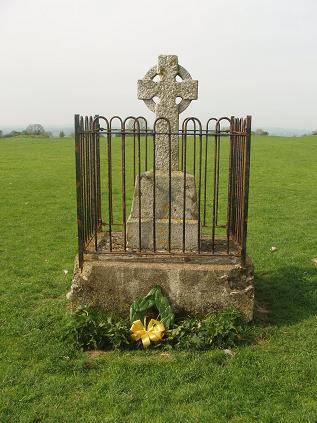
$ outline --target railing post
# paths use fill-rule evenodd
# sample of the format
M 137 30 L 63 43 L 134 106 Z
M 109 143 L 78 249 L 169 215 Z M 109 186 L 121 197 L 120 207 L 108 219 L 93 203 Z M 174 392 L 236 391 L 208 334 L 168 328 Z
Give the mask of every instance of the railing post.
M 248 115 L 246 119 L 247 119 L 246 132 L 245 158 L 244 175 L 244 189 L 243 208 L 242 237 L 242 243 L 241 256 L 242 266 L 245 267 L 246 265 L 246 247 L 247 235 L 248 213 L 249 187 L 250 162 L 251 133 L 251 116 Z
M 233 194 L 232 196 L 233 188 L 233 153 L 234 133 L 233 135 L 234 129 L 234 116 L 231 116 L 230 123 L 229 146 L 229 158 L 228 181 L 228 188 L 227 221 L 227 254 L 231 253 L 230 252 L 230 243 L 232 232 L 232 223 L 233 201 Z
M 82 189 L 81 166 L 81 156 L 80 133 L 79 116 L 77 113 L 75 116 L 75 150 L 76 172 L 76 185 L 77 207 L 77 216 L 78 238 L 78 259 L 79 267 L 82 271 L 83 265 L 83 255 L 84 257 L 83 250 L 84 250 L 83 245 L 83 224 L 82 201 Z
M 96 148 L 96 183 L 97 187 L 96 191 L 97 201 L 97 224 L 98 232 L 102 225 L 101 204 L 101 191 L 100 170 L 100 139 L 99 132 L 100 128 L 99 119 L 99 115 L 95 115 L 94 120 L 98 124 L 94 124 L 94 128 L 93 129 L 95 134 Z

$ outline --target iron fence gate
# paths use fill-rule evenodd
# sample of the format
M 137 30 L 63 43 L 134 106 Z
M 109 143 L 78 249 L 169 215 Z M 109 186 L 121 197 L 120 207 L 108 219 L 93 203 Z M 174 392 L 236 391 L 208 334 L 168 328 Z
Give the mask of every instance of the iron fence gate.
M 171 255 L 185 257 L 196 257 L 222 255 L 233 255 L 241 257 L 242 264 L 245 266 L 248 210 L 251 126 L 251 117 L 241 118 L 230 117 L 212 118 L 207 121 L 205 129 L 197 118 L 188 118 L 184 120 L 178 133 L 172 133 L 167 119 L 156 119 L 151 130 L 145 117 L 128 117 L 124 120 L 117 116 L 107 119 L 102 116 L 86 117 L 75 115 L 75 139 L 78 239 L 78 251 L 79 265 L 82 269 L 85 253 L 125 255 Z M 167 215 L 167 244 L 164 250 L 159 250 L 156 245 L 157 231 L 155 178 L 158 172 L 156 168 L 156 138 L 162 134 L 167 137 L 169 144 L 169 163 L 167 167 L 167 190 L 168 194 Z M 172 247 L 173 232 L 171 144 L 171 137 L 178 135 L 179 169 L 184 178 L 183 189 L 182 237 L 182 245 L 177 250 Z M 142 244 L 142 179 L 137 176 L 151 169 L 154 178 L 153 191 L 152 234 L 153 240 L 151 249 L 143 249 Z M 188 251 L 186 247 L 186 177 L 189 173 L 194 176 L 197 193 L 197 251 Z M 127 218 L 134 191 L 138 193 L 138 230 L 139 242 L 137 247 L 132 248 L 127 240 Z

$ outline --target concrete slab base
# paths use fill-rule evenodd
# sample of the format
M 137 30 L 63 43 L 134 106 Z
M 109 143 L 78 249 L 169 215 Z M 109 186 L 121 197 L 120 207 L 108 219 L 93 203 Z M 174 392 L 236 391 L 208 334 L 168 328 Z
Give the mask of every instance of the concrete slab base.
M 253 267 L 250 259 L 248 259 L 246 269 L 242 268 L 236 258 L 231 264 L 227 257 L 221 262 L 218 257 L 215 262 L 195 262 L 175 260 L 171 258 L 153 259 L 149 257 L 137 259 L 128 256 L 124 258 L 109 257 L 101 259 L 93 257 L 85 261 L 82 273 L 79 268 L 76 260 L 72 285 L 68 297 L 74 306 L 81 304 L 88 304 L 100 307 L 106 311 L 116 312 L 120 314 L 128 315 L 130 305 L 136 298 L 146 295 L 154 285 L 159 284 L 165 291 L 176 313 L 185 314 L 203 314 L 233 306 L 240 310 L 248 321 L 252 320 L 254 300 Z

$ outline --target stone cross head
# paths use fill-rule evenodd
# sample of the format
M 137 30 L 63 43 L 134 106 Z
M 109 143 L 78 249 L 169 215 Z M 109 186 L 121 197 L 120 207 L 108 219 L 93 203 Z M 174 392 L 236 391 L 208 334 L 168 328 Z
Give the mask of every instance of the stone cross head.
M 150 110 L 157 114 L 157 105 L 159 108 L 166 107 L 171 107 L 180 114 L 187 108 L 192 100 L 196 100 L 198 96 L 198 81 L 194 81 L 186 70 L 178 64 L 178 58 L 174 55 L 160 55 L 158 59 L 158 65 L 151 68 L 146 74 L 143 79 L 138 81 L 138 99 L 143 100 Z M 158 97 L 160 102 L 156 104 L 153 99 L 153 97 Z M 158 75 L 161 81 L 155 82 L 153 79 Z M 178 104 L 176 104 L 177 97 L 181 97 L 182 101 Z M 175 81 L 178 75 L 182 80 L 181 82 Z M 163 116 L 155 116 L 159 118 Z
M 174 133 L 178 133 L 179 127 L 179 114 L 185 110 L 189 105 L 191 101 L 197 99 L 198 95 L 198 81 L 192 80 L 191 76 L 183 67 L 179 65 L 177 56 L 173 55 L 160 55 L 158 59 L 158 65 L 151 68 L 146 74 L 143 79 L 138 81 L 138 99 L 143 100 L 149 109 L 154 112 L 157 118 L 165 118 L 169 120 L 171 127 L 171 131 L 175 134 L 171 136 L 171 140 L 172 170 L 178 170 L 178 136 Z M 169 162 L 169 155 L 168 136 L 164 134 L 159 134 L 156 139 L 156 168 L 167 170 Z M 161 121 L 157 127 L 159 132 L 166 132 L 167 128 L 165 123 Z M 156 104 L 153 99 L 155 96 L 160 100 Z M 177 97 L 181 97 L 180 104 L 176 103 Z M 177 76 L 181 78 L 181 82 L 176 80 Z M 159 82 L 153 79 L 158 76 Z

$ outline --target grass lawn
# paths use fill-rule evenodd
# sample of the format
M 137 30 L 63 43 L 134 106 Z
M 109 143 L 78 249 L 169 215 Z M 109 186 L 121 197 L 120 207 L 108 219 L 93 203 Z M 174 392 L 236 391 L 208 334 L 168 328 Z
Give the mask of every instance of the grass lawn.
M 0 215 L 0 254 L 2 274 L 0 284 L 0 422 L 211 422 L 317 422 L 317 270 L 311 262 L 317 255 L 317 137 L 290 138 L 268 137 L 253 137 L 252 154 L 248 250 L 255 263 L 257 311 L 254 324 L 257 337 L 253 344 L 236 349 L 236 355 L 232 358 L 217 350 L 203 353 L 109 352 L 94 358 L 84 353 L 72 354 L 70 346 L 61 339 L 67 302 L 65 296 L 70 286 L 76 246 L 74 148 L 72 139 L 57 139 L 13 138 L 0 140 L 0 186 L 1 192 Z M 274 245 L 278 250 L 272 254 L 269 248 Z M 65 277 L 63 269 L 70 271 Z

